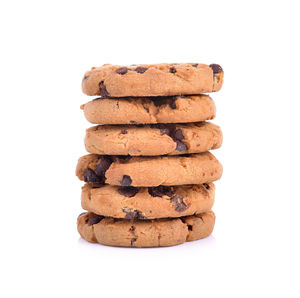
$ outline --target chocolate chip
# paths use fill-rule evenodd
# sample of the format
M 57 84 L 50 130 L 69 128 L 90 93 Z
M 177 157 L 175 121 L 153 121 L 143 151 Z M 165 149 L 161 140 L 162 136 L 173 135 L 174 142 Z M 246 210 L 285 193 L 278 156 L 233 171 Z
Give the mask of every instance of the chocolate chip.
M 135 71 L 141 74 L 145 72 L 147 69 L 148 68 L 140 66 L 136 68 Z
M 125 129 L 123 129 L 122 131 L 121 129 L 121 134 L 127 134 L 129 132 Z
M 135 231 L 135 227 L 133 226 L 131 226 L 130 231 L 133 232 Z
M 133 124 L 137 124 L 137 122 L 132 120 L 130 120 L 130 123 Z
M 100 177 L 92 170 L 88 168 L 84 173 L 84 182 L 90 183 L 91 182 L 97 182 L 102 183 L 103 181 L 102 177 Z
M 182 212 L 186 210 L 187 208 L 186 204 L 183 201 L 183 197 L 180 195 L 174 195 L 171 199 L 172 203 L 173 202 L 175 206 L 175 211 L 180 212 Z
M 112 163 L 113 161 L 110 157 L 106 156 L 100 156 L 97 164 L 95 169 L 95 173 L 99 176 L 105 178 L 105 173 L 108 169 Z
M 182 151 L 186 151 L 187 150 L 187 146 L 181 141 L 184 139 L 184 136 L 181 129 L 176 129 L 176 126 L 173 124 L 161 124 L 157 125 L 153 125 L 149 127 L 156 128 L 160 128 L 161 135 L 162 135 L 166 134 L 172 138 L 175 143 L 176 141 L 177 147 L 176 145 L 176 150 L 180 152 Z
M 99 215 L 93 214 L 91 214 L 88 219 L 88 226 L 89 226 L 99 223 L 104 217 Z
M 223 72 L 223 70 L 220 65 L 216 64 L 210 64 L 209 67 L 213 70 L 213 74 L 215 74 Z
M 184 138 L 184 137 L 181 129 L 177 129 L 174 133 L 174 138 L 178 139 L 179 140 L 185 139 Z
M 187 150 L 187 146 L 182 142 L 178 140 L 175 141 L 177 145 L 176 147 L 176 151 L 180 152 L 185 151 Z
M 133 197 L 139 192 L 139 188 L 134 187 L 130 186 L 126 187 L 120 187 L 118 190 L 118 192 L 122 195 L 126 197 Z
M 117 68 L 116 73 L 117 73 L 121 75 L 123 75 L 127 73 L 128 72 L 128 68 L 126 67 L 122 67 L 118 69 Z
M 137 238 L 132 238 L 131 241 L 131 246 L 134 246 L 135 241 L 136 243 Z
M 100 95 L 103 97 L 108 97 L 110 96 L 108 91 L 107 90 L 105 84 L 104 86 L 104 81 L 101 81 L 99 85 L 100 91 Z
M 153 197 L 163 197 L 165 195 L 171 197 L 174 193 L 174 192 L 171 187 L 161 185 L 157 187 L 149 187 L 148 189 L 148 193 Z
M 176 103 L 177 97 L 174 97 L 171 101 L 170 106 L 172 109 L 176 109 L 177 108 Z
M 123 177 L 121 181 L 120 182 L 121 185 L 124 186 L 130 186 L 132 182 L 132 181 L 131 177 L 127 175 L 123 175 Z
M 88 74 L 86 77 L 85 75 L 82 81 L 82 83 L 86 82 L 88 80 L 89 76 Z
M 188 225 L 188 230 L 191 231 L 192 231 L 192 225 Z
M 210 189 L 210 186 L 206 183 L 201 184 L 208 190 Z
M 170 73 L 176 73 L 176 69 L 173 65 L 169 70 Z
M 143 108 L 147 111 L 145 112 L 149 113 L 149 108 L 143 105 Z
M 142 215 L 142 214 L 139 210 L 135 210 L 131 209 L 125 207 L 121 210 L 126 214 L 125 217 L 127 219 L 132 220 L 136 220 L 140 219 L 138 220 L 146 219 L 146 217 Z
M 194 64 L 191 66 L 196 67 L 198 66 L 198 64 Z
M 177 96 L 174 96 L 170 97 L 152 97 L 151 99 L 156 107 L 159 107 L 163 105 L 169 105 L 172 109 L 176 109 L 177 108 L 176 105 Z

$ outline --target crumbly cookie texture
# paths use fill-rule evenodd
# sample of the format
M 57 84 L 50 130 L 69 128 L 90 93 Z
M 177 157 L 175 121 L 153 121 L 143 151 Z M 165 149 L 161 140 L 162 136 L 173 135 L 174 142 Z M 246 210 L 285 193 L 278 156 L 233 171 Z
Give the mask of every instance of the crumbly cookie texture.
M 85 116 L 88 121 L 94 124 L 144 124 L 167 123 L 183 123 L 196 122 L 214 119 L 216 114 L 216 108 L 212 99 L 207 95 L 196 95 L 194 96 L 175 96 L 169 97 L 135 98 L 107 99 L 109 98 L 98 98 L 87 103 L 81 106 Z
M 178 124 L 168 124 L 138 125 L 97 126 L 87 129 L 85 139 L 85 146 L 87 151 L 91 153 L 106 155 L 120 155 L 143 156 L 170 155 L 177 155 L 191 153 L 198 153 L 221 147 L 222 141 L 222 133 L 220 127 L 208 122 L 198 122 L 200 123 Z
M 169 186 L 174 185 L 199 184 L 212 182 L 221 178 L 222 172 L 222 166 L 216 158 L 209 152 L 196 154 L 173 156 L 137 157 L 120 157 L 91 154 L 81 157 L 78 161 L 76 173 L 80 180 L 87 182 L 105 183 L 113 185 L 144 187 L 153 187 L 161 185 L 165 185 Z
M 106 64 L 101 67 L 93 67 L 90 71 L 86 72 L 82 81 L 82 89 L 85 94 L 90 95 L 101 95 L 102 97 L 155 96 L 166 96 L 190 94 L 197 94 L 218 91 L 222 87 L 224 73 L 220 65 L 214 64 L 208 65 L 196 63 L 183 63 L 181 64 L 162 64 L 122 66 Z
M 127 187 L 120 187 L 108 185 L 85 184 L 82 189 L 81 202 L 82 208 L 93 213 L 108 217 L 131 219 L 136 220 L 164 218 L 173 218 L 203 213 L 209 211 L 213 207 L 215 188 L 213 183 L 182 186 L 162 186 L 145 188 Z
M 180 244 L 189 241 L 197 240 L 206 237 L 211 234 L 214 227 L 215 220 L 215 216 L 212 210 L 198 215 L 182 217 L 175 219 L 141 220 L 134 220 L 118 219 L 100 216 L 90 212 L 82 214 L 78 217 L 77 224 L 78 231 L 82 238 L 90 242 L 113 246 L 132 247 L 150 247 L 171 246 Z

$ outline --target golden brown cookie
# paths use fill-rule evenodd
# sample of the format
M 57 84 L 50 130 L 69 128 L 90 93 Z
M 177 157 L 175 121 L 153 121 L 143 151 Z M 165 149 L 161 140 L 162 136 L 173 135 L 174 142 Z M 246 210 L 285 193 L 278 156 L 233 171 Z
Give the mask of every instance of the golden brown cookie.
M 183 63 L 181 64 L 164 64 L 142 65 L 121 66 L 106 64 L 101 67 L 94 67 L 89 71 L 85 73 L 82 83 L 82 89 L 85 94 L 90 95 L 100 95 L 103 97 L 128 97 L 133 96 L 135 97 L 183 95 L 188 94 L 190 95 L 217 91 L 221 88 L 223 81 L 223 71 L 220 65 L 214 64 L 209 65 L 194 63 Z
M 124 98 L 118 99 L 98 98 L 87 103 L 81 107 L 87 120 L 95 124 L 144 124 L 167 123 L 183 123 L 196 122 L 213 119 L 215 117 L 216 111 L 215 105 L 212 99 L 207 95 L 197 95 L 193 96 L 154 97 L 150 98 Z
M 98 214 L 109 217 L 131 219 L 151 219 L 172 217 L 172 218 L 203 213 L 208 211 L 212 208 L 214 201 L 215 186 L 211 183 L 207 184 L 180 186 L 162 186 L 145 188 L 127 187 L 120 187 L 108 185 L 99 186 L 101 185 L 85 184 L 82 188 L 81 203 L 83 209 Z
M 108 126 L 104 125 L 91 127 L 86 131 L 85 144 L 86 150 L 91 153 L 106 155 L 120 155 L 143 156 L 170 155 L 175 155 L 191 153 L 198 153 L 221 147 L 222 141 L 222 133 L 220 127 L 208 122 L 198 122 L 200 123 L 178 124 L 163 124 L 141 125 L 128 125 Z
M 82 238 L 90 242 L 113 246 L 132 247 L 150 247 L 171 246 L 180 244 L 189 241 L 197 240 L 209 236 L 213 231 L 215 220 L 215 214 L 211 211 L 193 216 L 182 217 L 175 219 L 141 220 L 135 220 L 117 219 L 100 216 L 90 212 L 82 214 L 78 217 L 77 224 L 78 231 Z
M 79 159 L 76 170 L 76 174 L 80 180 L 87 182 L 107 183 L 112 185 L 131 186 L 141 187 L 142 186 L 153 187 L 161 185 L 175 185 L 198 184 L 213 182 L 221 177 L 222 173 L 222 166 L 216 158 L 209 152 L 196 154 L 173 156 L 137 157 L 124 157 L 106 156 L 94 154 L 85 155 Z

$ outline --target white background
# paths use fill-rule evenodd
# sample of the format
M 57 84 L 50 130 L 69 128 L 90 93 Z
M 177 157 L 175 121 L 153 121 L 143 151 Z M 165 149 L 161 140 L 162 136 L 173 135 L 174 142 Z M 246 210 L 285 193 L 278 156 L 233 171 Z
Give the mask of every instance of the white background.
M 1 44 L 0 49 L 1 153 L 0 157 L 1 205 L 0 297 L 240 297 L 299 297 L 300 246 L 299 241 L 300 216 L 299 167 L 299 109 L 300 105 L 299 90 L 300 65 L 299 60 L 299 1 L 154 1 L 1 1 L 0 12 Z M 217 117 L 214 122 L 222 126 L 224 137 L 223 148 L 214 152 L 224 166 L 224 176 L 217 184 L 215 211 L 217 216 L 216 226 L 212 236 L 207 239 L 170 248 L 148 249 L 115 248 L 89 244 L 79 238 L 76 228 L 76 218 L 80 211 L 80 188 L 82 184 L 74 175 L 77 158 L 85 153 L 83 142 L 85 128 L 90 126 L 78 106 L 91 99 L 81 93 L 81 81 L 85 70 L 105 63 L 120 64 L 157 63 L 161 62 L 181 62 L 220 63 L 225 71 L 225 82 L 222 90 L 212 95 L 217 105 Z

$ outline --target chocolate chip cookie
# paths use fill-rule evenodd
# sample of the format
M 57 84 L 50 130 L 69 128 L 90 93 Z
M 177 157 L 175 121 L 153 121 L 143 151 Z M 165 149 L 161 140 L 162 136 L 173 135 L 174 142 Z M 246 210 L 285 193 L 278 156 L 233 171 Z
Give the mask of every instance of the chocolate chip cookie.
M 198 153 L 221 147 L 222 141 L 222 133 L 220 127 L 208 122 L 198 122 L 200 123 L 180 124 L 166 124 L 138 125 L 99 126 L 91 127 L 86 131 L 85 142 L 86 150 L 91 153 L 106 155 L 120 155 L 143 156 L 168 155 L 175 155 L 191 153 Z
M 193 96 L 176 96 L 168 97 L 126 98 L 116 99 L 98 98 L 89 102 L 81 107 L 87 120 L 95 124 L 144 124 L 167 123 L 183 123 L 196 122 L 213 119 L 215 117 L 216 111 L 215 105 L 212 99 L 206 95 L 197 95 Z
M 208 211 L 213 207 L 215 188 L 213 183 L 182 186 L 163 186 L 144 188 L 139 188 L 130 186 L 126 187 L 121 187 L 106 185 L 85 184 L 82 189 L 81 202 L 83 209 L 98 214 L 109 217 L 131 219 L 136 220 L 164 218 L 173 217 L 173 218 L 203 213 Z
M 87 182 L 105 183 L 113 185 L 144 187 L 153 187 L 161 185 L 174 185 L 199 184 L 212 182 L 219 179 L 222 174 L 222 166 L 216 158 L 209 152 L 196 154 L 173 156 L 137 157 L 121 157 L 92 154 L 86 155 L 79 159 L 76 170 L 76 174 L 80 180 Z
M 192 241 L 207 237 L 213 231 L 215 220 L 214 212 L 210 211 L 198 215 L 183 217 L 172 219 L 144 220 L 134 220 L 118 219 L 100 216 L 90 212 L 82 214 L 78 217 L 77 224 L 78 231 L 83 238 L 88 241 L 94 243 L 99 243 L 112 246 L 133 247 L 154 247 L 178 245 L 187 241 Z
M 196 94 L 218 91 L 222 87 L 224 73 L 220 65 L 214 64 L 208 65 L 196 63 L 183 63 L 181 64 L 167 64 L 139 65 L 121 66 L 106 64 L 101 67 L 93 67 L 90 71 L 86 72 L 82 81 L 82 89 L 85 94 L 90 95 L 100 95 L 103 97 L 135 97 L 184 95 L 187 94 L 191 95 Z

